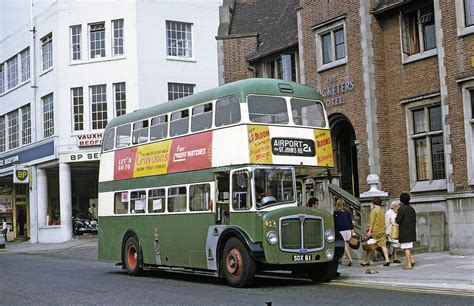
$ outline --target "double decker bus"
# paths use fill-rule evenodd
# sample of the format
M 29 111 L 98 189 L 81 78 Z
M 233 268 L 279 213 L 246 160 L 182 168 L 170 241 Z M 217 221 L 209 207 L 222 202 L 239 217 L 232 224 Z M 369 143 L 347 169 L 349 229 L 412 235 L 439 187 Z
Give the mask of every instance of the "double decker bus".
M 314 281 L 328 281 L 335 277 L 345 243 L 336 236 L 332 215 L 322 210 L 306 207 L 307 195 L 305 180 L 317 176 L 333 166 L 332 149 L 327 117 L 320 95 L 314 90 L 301 84 L 271 79 L 249 79 L 228 84 L 190 96 L 134 112 L 111 120 L 104 131 L 99 178 L 99 206 L 98 256 L 100 260 L 114 261 L 131 275 L 138 275 L 145 269 L 164 269 L 206 273 L 225 278 L 230 286 L 241 287 L 252 285 L 257 274 L 273 270 L 284 270 L 307 273 Z

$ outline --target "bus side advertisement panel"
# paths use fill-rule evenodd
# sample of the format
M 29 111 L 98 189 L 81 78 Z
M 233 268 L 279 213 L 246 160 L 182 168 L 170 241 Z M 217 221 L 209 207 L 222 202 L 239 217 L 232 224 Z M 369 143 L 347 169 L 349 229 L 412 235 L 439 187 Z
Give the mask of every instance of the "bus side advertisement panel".
M 212 167 L 212 131 L 181 138 L 173 139 L 170 152 L 170 160 L 168 166 L 168 173 L 203 169 Z
M 131 147 L 133 148 L 128 148 L 121 150 L 115 152 L 114 171 L 114 179 L 122 179 L 131 178 L 134 172 L 135 162 L 137 147 Z
M 268 126 L 250 125 L 248 127 L 248 132 L 249 152 L 250 162 L 256 164 L 272 164 L 272 156 L 271 141 L 270 134 Z
M 334 167 L 332 147 L 330 132 L 327 130 L 322 130 L 314 129 L 314 136 L 316 147 L 316 152 L 317 166 L 323 166 Z

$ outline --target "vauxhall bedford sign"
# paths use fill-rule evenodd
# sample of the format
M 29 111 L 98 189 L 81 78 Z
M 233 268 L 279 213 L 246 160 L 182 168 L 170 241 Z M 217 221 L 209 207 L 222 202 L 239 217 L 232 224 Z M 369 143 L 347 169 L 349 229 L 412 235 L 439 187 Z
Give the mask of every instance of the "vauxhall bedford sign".
M 100 146 L 102 143 L 102 133 L 91 133 L 89 134 L 85 134 L 77 135 L 76 142 L 77 146 L 80 147 Z

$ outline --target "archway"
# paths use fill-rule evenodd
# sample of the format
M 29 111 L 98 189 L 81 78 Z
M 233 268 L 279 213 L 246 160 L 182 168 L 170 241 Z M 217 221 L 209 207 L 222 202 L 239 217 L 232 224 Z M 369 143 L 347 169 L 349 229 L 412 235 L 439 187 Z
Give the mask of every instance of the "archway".
M 329 118 L 335 163 L 335 171 L 340 177 L 340 187 L 356 197 L 359 197 L 358 169 L 357 158 L 356 138 L 354 129 L 350 121 L 343 114 L 334 114 Z

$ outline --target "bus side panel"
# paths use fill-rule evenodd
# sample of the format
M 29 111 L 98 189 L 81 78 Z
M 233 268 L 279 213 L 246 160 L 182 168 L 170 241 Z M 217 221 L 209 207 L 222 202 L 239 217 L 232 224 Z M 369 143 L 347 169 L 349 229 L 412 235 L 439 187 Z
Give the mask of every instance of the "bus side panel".
M 229 224 L 242 228 L 248 235 L 252 242 L 258 242 L 262 240 L 262 218 L 257 215 L 254 210 L 250 212 L 230 212 L 230 220 Z

